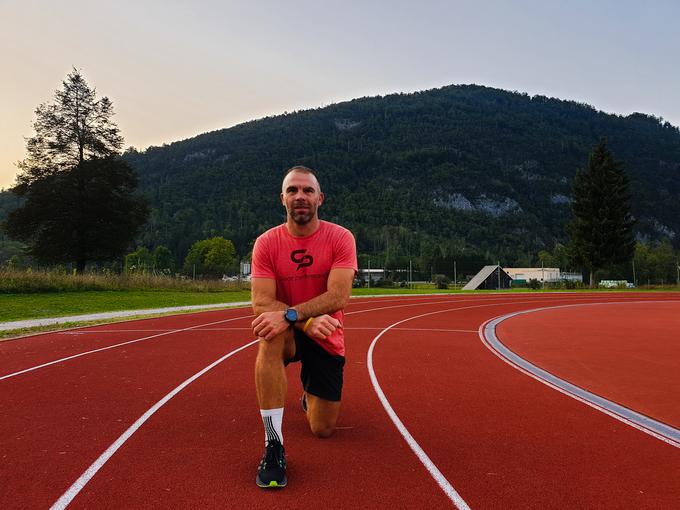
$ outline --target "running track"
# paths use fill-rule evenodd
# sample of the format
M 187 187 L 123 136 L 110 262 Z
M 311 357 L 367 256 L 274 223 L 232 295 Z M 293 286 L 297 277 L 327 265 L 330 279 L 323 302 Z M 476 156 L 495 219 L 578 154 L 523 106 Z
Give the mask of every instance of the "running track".
M 264 492 L 254 485 L 255 468 L 262 452 L 262 429 L 254 394 L 252 369 L 256 352 L 249 326 L 252 319 L 250 309 L 233 309 L 127 322 L 35 336 L 0 343 L 0 509 L 65 508 L 359 508 L 592 509 L 626 508 L 672 509 L 680 507 L 680 442 L 617 418 L 540 381 L 497 353 L 484 333 L 493 318 L 525 310 L 546 309 L 511 317 L 495 325 L 497 340 L 528 362 L 578 387 L 677 431 L 680 427 L 680 341 L 680 297 L 676 294 L 537 294 L 396 297 L 351 300 L 346 318 L 347 356 L 343 410 L 337 435 L 324 441 L 311 437 L 299 405 L 299 366 L 289 367 L 289 396 L 283 423 L 291 483 L 282 491 Z

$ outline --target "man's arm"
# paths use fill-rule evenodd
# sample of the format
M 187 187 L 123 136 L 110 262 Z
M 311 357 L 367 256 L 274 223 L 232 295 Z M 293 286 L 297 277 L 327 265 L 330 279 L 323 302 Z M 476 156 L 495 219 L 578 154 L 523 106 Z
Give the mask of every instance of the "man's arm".
M 324 339 L 331 335 L 337 328 L 342 327 L 340 321 L 329 315 L 345 307 L 350 296 L 354 274 L 354 269 L 338 268 L 330 271 L 328 279 L 326 292 L 308 301 L 294 306 L 298 314 L 299 321 L 295 327 L 302 330 L 311 338 Z
M 265 312 L 283 310 L 287 309 L 288 305 L 276 300 L 276 280 L 272 278 L 252 278 L 251 283 L 251 297 L 253 310 L 256 316 Z
M 310 317 L 315 317 L 326 314 L 330 314 L 342 309 L 346 306 L 350 296 L 355 272 L 354 269 L 344 268 L 337 268 L 330 271 L 327 282 L 327 291 L 324 293 L 308 301 L 298 304 L 293 307 L 297 312 L 299 321 L 304 321 Z
M 307 331 L 310 337 L 325 338 L 341 325 L 339 321 L 327 315 L 345 307 L 350 295 L 354 276 L 354 269 L 337 268 L 331 270 L 328 277 L 326 292 L 308 301 L 294 306 L 298 314 L 297 329 L 303 329 L 307 318 L 316 317 L 308 326 Z M 284 331 L 289 326 L 282 313 L 289 305 L 276 300 L 276 281 L 268 278 L 253 278 L 251 282 L 252 306 L 257 317 L 252 324 L 254 334 L 266 340 L 270 340 Z
M 252 308 L 257 318 L 252 322 L 253 333 L 258 337 L 270 340 L 287 329 L 290 324 L 285 320 L 283 311 L 288 307 L 288 305 L 276 299 L 276 280 L 269 278 L 252 278 L 251 283 L 251 292 Z

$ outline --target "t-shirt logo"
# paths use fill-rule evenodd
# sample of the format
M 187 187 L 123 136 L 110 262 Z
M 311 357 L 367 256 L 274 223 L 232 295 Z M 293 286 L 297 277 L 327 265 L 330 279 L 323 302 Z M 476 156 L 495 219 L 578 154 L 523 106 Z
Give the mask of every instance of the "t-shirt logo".
M 310 255 L 305 255 L 307 249 L 302 249 L 298 250 L 291 251 L 291 260 L 299 265 L 296 270 L 302 269 L 300 268 L 311 266 L 313 263 L 313 257 Z

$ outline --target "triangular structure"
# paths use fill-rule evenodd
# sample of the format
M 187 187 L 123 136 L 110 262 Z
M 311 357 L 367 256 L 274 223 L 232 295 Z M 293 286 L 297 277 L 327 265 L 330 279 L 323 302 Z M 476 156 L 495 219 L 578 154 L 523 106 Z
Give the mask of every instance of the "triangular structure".
M 499 265 L 486 265 L 463 287 L 463 290 L 492 289 L 505 288 L 509 288 L 511 284 L 512 279 Z

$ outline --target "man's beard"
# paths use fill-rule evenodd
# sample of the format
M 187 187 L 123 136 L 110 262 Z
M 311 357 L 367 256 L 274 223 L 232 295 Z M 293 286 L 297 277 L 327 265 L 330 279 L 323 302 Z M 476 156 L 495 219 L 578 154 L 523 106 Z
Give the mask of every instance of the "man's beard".
M 291 218 L 296 224 L 301 225 L 305 225 L 309 223 L 313 219 L 315 211 L 309 209 L 304 212 L 296 212 L 295 210 L 291 210 L 289 214 Z

